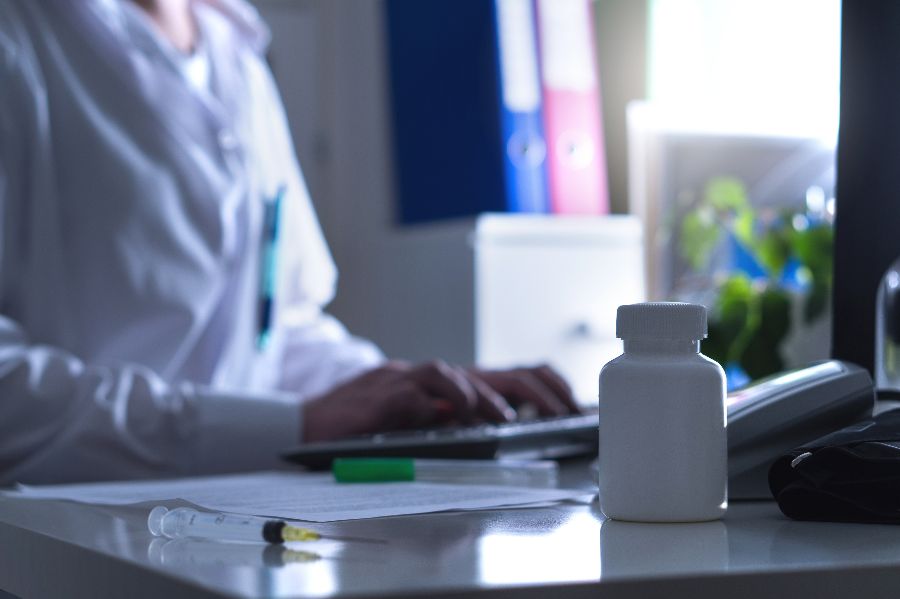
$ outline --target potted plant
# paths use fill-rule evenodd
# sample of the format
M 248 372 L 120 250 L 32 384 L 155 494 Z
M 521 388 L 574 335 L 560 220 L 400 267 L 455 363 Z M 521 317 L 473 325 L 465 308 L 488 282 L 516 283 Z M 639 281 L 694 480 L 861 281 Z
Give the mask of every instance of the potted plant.
M 681 220 L 679 252 L 691 271 L 712 283 L 713 292 L 710 298 L 709 335 L 703 346 L 704 353 L 722 364 L 728 375 L 730 388 L 736 388 L 747 382 L 782 370 L 787 366 L 782 346 L 792 327 L 807 326 L 827 317 L 832 282 L 833 228 L 825 213 L 812 215 L 805 209 L 787 208 L 758 211 L 748 201 L 745 185 L 735 178 L 719 177 L 708 182 L 702 195 Z M 711 267 L 714 257 L 724 252 L 728 257 L 724 266 Z M 798 301 L 801 309 L 793 309 Z

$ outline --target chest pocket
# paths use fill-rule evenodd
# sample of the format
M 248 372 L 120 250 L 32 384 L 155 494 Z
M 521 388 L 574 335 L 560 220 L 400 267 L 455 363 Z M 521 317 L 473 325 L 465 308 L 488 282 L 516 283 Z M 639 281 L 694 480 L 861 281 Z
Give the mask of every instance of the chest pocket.
M 284 324 L 303 322 L 333 298 L 336 279 L 336 270 L 323 236 L 296 158 L 283 109 L 271 76 L 260 61 L 248 58 L 244 70 L 248 79 L 249 106 L 247 139 L 249 140 L 248 157 L 252 181 L 258 191 L 256 209 L 260 216 L 256 244 L 261 250 L 265 245 L 263 216 L 267 202 L 283 189 L 280 203 L 274 278 L 274 303 L 275 319 Z

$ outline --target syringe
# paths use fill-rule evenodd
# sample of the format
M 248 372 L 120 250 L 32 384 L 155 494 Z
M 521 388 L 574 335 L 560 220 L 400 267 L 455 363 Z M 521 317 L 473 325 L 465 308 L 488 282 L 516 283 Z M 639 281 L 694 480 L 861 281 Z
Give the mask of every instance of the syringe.
M 365 539 L 325 536 L 312 530 L 291 525 L 281 520 L 269 520 L 256 517 L 204 512 L 184 507 L 170 510 L 163 506 L 157 506 L 152 509 L 148 518 L 148 528 L 153 535 L 171 538 L 188 538 L 213 540 L 279 543 L 294 541 L 310 541 L 325 539 L 347 541 L 352 540 L 356 541 Z

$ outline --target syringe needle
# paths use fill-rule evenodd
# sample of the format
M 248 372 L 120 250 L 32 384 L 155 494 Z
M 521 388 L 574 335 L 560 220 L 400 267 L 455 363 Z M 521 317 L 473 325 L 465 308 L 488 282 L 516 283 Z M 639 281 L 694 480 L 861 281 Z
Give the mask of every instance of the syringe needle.
M 330 535 L 326 535 L 307 529 L 297 527 L 286 521 L 285 526 L 282 532 L 282 537 L 285 542 L 290 541 L 306 541 L 322 539 L 329 541 L 339 541 L 343 543 L 379 543 L 383 544 L 388 542 L 382 539 L 368 539 L 361 537 L 351 537 Z M 299 535 L 293 531 L 301 531 Z M 277 519 L 270 522 L 279 522 Z M 296 535 L 302 538 L 295 538 Z
M 271 540 L 268 542 L 284 542 L 322 540 L 327 540 L 343 542 L 360 542 L 377 543 L 382 544 L 387 542 L 383 540 L 348 536 L 340 536 L 326 535 L 309 529 L 296 526 L 286 521 L 274 520 L 269 520 L 264 525 L 263 535 L 268 541 L 269 538 L 281 540 Z M 266 527 L 270 527 L 269 536 L 266 536 Z

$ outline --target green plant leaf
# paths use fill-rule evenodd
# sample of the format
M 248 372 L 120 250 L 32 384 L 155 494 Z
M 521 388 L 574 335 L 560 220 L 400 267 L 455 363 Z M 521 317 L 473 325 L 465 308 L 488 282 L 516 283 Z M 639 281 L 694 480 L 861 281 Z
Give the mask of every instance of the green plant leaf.
M 714 360 L 724 367 L 727 364 L 729 349 L 734 337 L 731 333 L 717 321 L 710 320 L 708 324 L 708 337 L 702 343 L 702 352 L 708 357 Z
M 708 265 L 711 255 L 721 236 L 721 230 L 708 209 L 701 208 L 687 214 L 682 221 L 679 248 L 682 258 L 695 270 L 702 270 Z
M 785 230 L 768 230 L 754 245 L 754 250 L 759 262 L 766 270 L 770 280 L 775 280 L 780 276 L 786 264 L 792 253 L 791 242 L 789 236 Z
M 769 286 L 760 294 L 760 324 L 759 331 L 761 335 L 775 345 L 780 344 L 789 333 L 791 322 L 791 300 L 786 291 L 779 287 Z
M 708 182 L 705 189 L 704 198 L 707 203 L 719 211 L 730 211 L 737 212 L 749 208 L 745 186 L 739 179 L 731 177 L 714 177 Z
M 725 280 L 719 288 L 716 301 L 710 319 L 711 333 L 716 335 L 716 344 L 721 344 L 724 348 L 716 350 L 722 357 L 721 363 L 727 363 L 739 360 L 742 345 L 741 339 L 746 337 L 755 325 L 751 314 L 753 291 L 751 281 L 746 275 L 736 274 Z
M 814 285 L 820 284 L 830 288 L 833 276 L 833 257 L 834 235 L 833 229 L 827 225 L 817 225 L 802 231 L 796 231 L 792 236 L 791 242 L 793 251 L 801 263 L 808 268 Z
M 810 287 L 804 304 L 803 317 L 805 323 L 810 324 L 822 316 L 826 311 L 833 282 L 833 257 L 834 235 L 833 228 L 827 225 L 821 224 L 799 231 L 795 231 L 791 237 L 792 247 L 795 254 L 808 273 L 810 281 Z
M 757 379 L 784 370 L 785 362 L 781 356 L 779 348 L 761 335 L 754 335 L 746 347 L 740 365 L 751 379 Z
M 779 371 L 784 368 L 784 361 L 780 352 L 780 346 L 790 329 L 790 298 L 783 289 L 772 286 L 768 286 L 757 292 L 756 301 L 758 312 L 758 326 L 747 339 L 740 357 L 739 363 L 751 378 L 759 378 Z
M 755 216 L 753 210 L 748 207 L 739 210 L 734 216 L 732 224 L 732 229 L 737 239 L 741 241 L 747 248 L 752 248 L 754 240 Z

